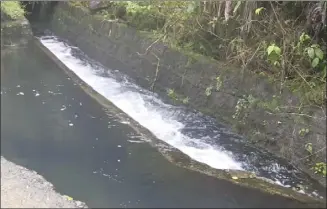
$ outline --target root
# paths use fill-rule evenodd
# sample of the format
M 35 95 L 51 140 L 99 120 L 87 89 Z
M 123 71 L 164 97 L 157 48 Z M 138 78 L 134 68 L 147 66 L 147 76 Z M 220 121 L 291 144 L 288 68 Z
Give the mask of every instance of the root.
M 160 65 L 160 59 L 156 54 L 152 53 L 157 59 L 157 64 L 156 69 L 155 76 L 151 84 L 150 89 L 152 92 L 154 89 L 155 85 L 158 78 L 158 76 L 160 68 L 159 69 Z
M 157 39 L 147 47 L 144 53 L 142 54 L 138 52 L 136 53 L 140 56 L 143 56 L 148 54 L 149 50 L 153 47 L 153 45 L 160 41 L 165 35 L 163 35 Z
M 160 68 L 160 59 L 155 53 L 151 52 L 153 56 L 154 55 L 156 57 L 157 61 L 155 76 L 152 82 L 151 83 L 150 90 L 153 91 L 155 86 L 156 82 L 157 81 Z M 163 34 L 162 36 L 157 39 L 146 48 L 145 52 L 141 54 L 142 53 L 137 52 L 138 55 L 140 56 L 144 56 L 148 54 L 150 49 L 163 38 L 166 34 Z

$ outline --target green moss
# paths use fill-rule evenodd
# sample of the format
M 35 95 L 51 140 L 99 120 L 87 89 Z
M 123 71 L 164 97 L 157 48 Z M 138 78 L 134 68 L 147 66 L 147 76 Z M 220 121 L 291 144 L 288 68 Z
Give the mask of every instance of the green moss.
M 125 21 L 128 26 L 131 26 L 139 30 L 140 34 L 152 40 L 155 40 L 164 35 L 163 31 L 169 29 L 167 22 L 173 20 L 170 18 L 179 18 L 181 19 L 189 17 L 187 13 L 181 13 L 180 16 L 171 16 L 170 10 L 165 10 L 166 12 L 160 12 L 151 5 L 145 2 L 141 3 L 127 2 L 117 2 L 109 4 L 107 8 L 100 11 L 98 15 L 100 15 L 102 20 L 105 19 L 114 19 L 119 18 L 124 21 Z M 186 37 L 188 36 L 177 36 L 170 33 L 165 33 L 165 37 L 161 41 L 166 43 L 171 48 L 187 56 L 196 60 L 216 62 L 223 56 L 220 55 L 222 50 L 216 48 L 222 44 L 222 42 L 215 39 L 209 40 L 202 38 L 194 38 L 191 40 Z M 311 82 L 317 84 L 314 87 L 302 86 L 307 83 L 300 79 L 299 78 L 296 82 L 297 76 L 295 80 L 293 77 L 290 81 L 286 81 L 286 86 L 291 88 L 292 92 L 296 92 L 301 100 L 309 104 L 314 103 L 320 105 L 325 105 L 325 97 L 322 93 L 325 88 L 325 83 L 318 80 Z M 260 77 L 266 77 L 272 85 L 280 81 L 280 76 L 274 74 L 270 75 L 262 71 Z M 69 2 L 70 5 L 76 7 L 81 7 L 85 10 L 87 6 L 87 3 L 79 2 Z M 237 25 L 231 25 L 227 27 L 224 23 L 218 26 L 230 28 Z M 239 44 L 234 47 L 241 47 L 245 44 L 241 41 Z M 167 4 L 168 8 L 173 8 L 171 4 Z M 117 11 L 122 11 L 118 15 Z M 227 28 L 222 28 L 222 31 Z M 186 30 L 186 32 L 191 32 Z
M 313 80 L 307 82 L 303 82 L 303 80 L 297 79 L 293 79 L 295 80 L 290 80 L 286 82 L 287 87 L 296 95 L 299 97 L 302 103 L 308 104 L 325 105 L 326 99 L 325 93 L 326 89 L 326 83 L 318 79 L 311 79 Z
M 188 98 L 190 97 L 186 97 L 180 94 L 176 93 L 174 89 L 168 89 L 167 91 L 167 95 L 174 103 L 178 104 L 182 104 L 186 105 L 188 104 L 190 99 Z
M 262 101 L 258 100 L 257 102 L 257 106 L 269 111 L 274 112 L 278 111 L 279 109 L 278 107 L 280 106 L 281 102 L 279 98 L 275 96 L 275 97 L 271 98 L 273 99 L 269 101 Z
M 23 19 L 24 17 L 25 12 L 23 7 L 22 6 L 19 2 L 20 1 L 2 1 L 0 5 L 1 9 L 1 13 L 5 14 L 7 16 L 11 19 L 14 20 Z

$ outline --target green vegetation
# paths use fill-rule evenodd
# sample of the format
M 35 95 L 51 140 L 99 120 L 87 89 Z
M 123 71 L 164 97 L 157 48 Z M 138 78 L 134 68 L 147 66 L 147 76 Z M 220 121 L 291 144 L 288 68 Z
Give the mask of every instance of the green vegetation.
M 300 128 L 299 134 L 300 136 L 304 136 L 309 133 L 309 129 L 307 128 L 302 128 L 301 130 Z M 311 149 L 312 151 L 312 148 Z
M 159 41 L 167 43 L 171 47 L 189 55 L 190 59 L 185 68 L 201 57 L 212 59 L 240 67 L 240 74 L 246 70 L 264 76 L 278 87 L 279 92 L 271 99 L 257 98 L 252 95 L 241 95 L 237 103 L 233 117 L 239 124 L 246 124 L 250 109 L 259 108 L 270 114 L 284 114 L 287 108 L 282 102 L 283 90 L 287 89 L 296 94 L 300 99 L 298 107 L 292 107 L 298 117 L 298 122 L 309 116 L 302 111 L 304 106 L 314 106 L 324 110 L 326 105 L 327 43 L 326 20 L 327 2 L 282 2 L 272 1 L 268 2 L 242 1 L 171 1 L 150 0 L 134 2 L 130 1 L 110 2 L 103 1 L 99 4 L 101 9 L 93 10 L 105 20 L 119 20 L 147 34 L 153 34 L 154 43 Z M 221 74 L 207 86 L 203 92 L 208 98 L 216 91 L 223 91 L 225 77 Z M 324 175 L 326 171 L 326 163 L 320 162 L 321 160 L 314 159 L 309 162 L 314 172 Z M 177 101 L 187 104 L 190 100 L 179 95 L 172 89 L 168 89 L 167 94 L 173 101 Z M 303 150 L 309 154 L 303 158 L 307 160 L 322 150 L 313 150 L 311 145 L 311 154 L 308 150 L 308 146 L 303 141 Z M 306 127 L 299 130 L 297 135 L 303 139 L 310 135 L 310 129 Z M 69 2 L 77 6 L 88 7 L 90 2 L 79 2 Z M 255 134 L 260 135 L 260 131 L 255 129 Z M 280 125 L 280 121 L 275 121 Z M 267 123 L 263 122 L 263 127 Z
M 313 168 L 315 172 L 315 173 L 320 174 L 322 174 L 325 178 L 326 176 L 326 163 L 320 162 L 321 163 L 316 163 Z
M 244 68 L 267 76 L 274 81 L 279 83 L 282 88 L 287 87 L 298 94 L 305 103 L 323 105 L 326 101 L 326 70 L 327 66 L 326 55 L 326 40 L 327 34 L 323 30 L 324 20 L 318 20 L 326 6 L 326 2 L 317 3 L 309 2 L 274 2 L 210 1 L 205 2 L 195 1 L 170 1 L 151 0 L 137 2 L 127 1 L 103 3 L 104 7 L 100 12 L 104 18 L 113 19 L 119 19 L 140 30 L 153 32 L 159 40 L 168 43 L 173 47 L 190 53 L 203 55 L 218 60 L 224 60 L 234 64 L 240 65 Z M 209 86 L 205 94 L 211 94 Z M 82 3 L 85 7 L 89 3 L 83 2 Z
M 20 3 L 19 1 L 1 1 L 1 6 L 0 4 L 1 9 L 1 13 L 7 16 L 11 19 L 13 20 L 22 19 L 24 17 L 24 13 L 25 13 L 24 9 Z
M 185 105 L 187 105 L 189 102 L 189 97 L 183 97 L 183 96 L 176 93 L 174 89 L 168 89 L 167 91 L 167 95 L 172 101 L 184 104 Z
M 326 177 L 326 163 L 324 162 L 315 162 L 317 163 L 313 163 L 312 170 L 314 170 L 314 173 L 319 174 L 320 174 L 324 177 Z M 314 157 L 317 152 L 321 151 L 322 150 L 315 151 L 313 150 L 312 143 L 307 143 L 306 145 L 305 143 L 305 148 L 309 154 L 307 158 L 306 158 L 308 163 L 310 163 L 312 161 L 312 157 Z M 304 133 L 308 133 L 310 131 L 307 129 L 305 129 Z M 299 130 L 301 131 L 304 129 Z

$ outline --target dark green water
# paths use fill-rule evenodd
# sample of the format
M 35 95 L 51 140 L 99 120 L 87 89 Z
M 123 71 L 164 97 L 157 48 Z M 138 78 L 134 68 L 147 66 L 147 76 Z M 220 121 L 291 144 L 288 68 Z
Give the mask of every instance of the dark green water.
M 53 184 L 58 192 L 85 202 L 90 207 L 307 207 L 302 204 L 288 199 L 237 186 L 228 182 L 178 167 L 168 161 L 158 152 L 147 143 L 133 143 L 129 140 L 137 141 L 136 134 L 128 125 L 118 122 L 114 115 L 107 116 L 103 107 L 89 96 L 31 42 L 24 47 L 3 50 L 1 58 L 1 154 L 9 160 L 36 171 Z

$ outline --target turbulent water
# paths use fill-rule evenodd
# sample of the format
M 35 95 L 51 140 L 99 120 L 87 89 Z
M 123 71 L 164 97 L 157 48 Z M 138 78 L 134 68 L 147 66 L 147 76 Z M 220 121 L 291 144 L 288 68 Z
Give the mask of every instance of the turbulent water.
M 134 84 L 133 80 L 122 74 L 117 70 L 111 69 L 107 69 L 100 64 L 87 57 L 81 50 L 54 36 L 41 36 L 40 41 L 46 47 L 72 71 L 79 77 L 96 91 L 108 99 L 119 108 L 154 134 L 159 139 L 164 141 L 197 161 L 204 163 L 216 169 L 229 169 L 250 171 L 272 180 L 278 184 L 288 187 L 294 187 L 300 184 L 309 185 L 305 176 L 286 163 L 276 159 L 271 156 L 243 143 L 240 137 L 230 132 L 220 125 L 213 119 L 194 111 L 192 112 L 182 107 L 178 107 L 166 104 L 155 94 L 144 89 Z M 308 189 L 312 195 L 317 195 L 317 192 L 312 189 Z

